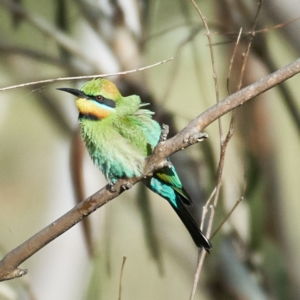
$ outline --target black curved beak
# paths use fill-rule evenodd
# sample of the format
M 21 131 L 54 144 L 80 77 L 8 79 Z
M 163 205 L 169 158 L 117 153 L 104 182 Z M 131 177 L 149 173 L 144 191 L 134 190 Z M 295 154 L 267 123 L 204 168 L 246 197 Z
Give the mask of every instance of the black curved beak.
M 70 88 L 57 88 L 57 90 L 59 90 L 67 92 L 72 94 L 80 98 L 87 98 L 87 96 L 81 91 L 76 89 Z

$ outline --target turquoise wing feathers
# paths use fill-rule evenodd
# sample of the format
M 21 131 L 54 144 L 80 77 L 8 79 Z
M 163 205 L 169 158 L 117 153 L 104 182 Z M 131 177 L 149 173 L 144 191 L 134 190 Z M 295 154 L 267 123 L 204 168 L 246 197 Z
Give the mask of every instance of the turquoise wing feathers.
M 76 102 L 76 106 L 79 112 L 79 121 L 81 134 L 82 138 L 93 161 L 112 184 L 120 178 L 129 178 L 142 175 L 146 157 L 150 155 L 159 141 L 161 133 L 161 127 L 156 121 L 152 119 L 153 112 L 144 108 L 146 104 L 142 103 L 139 97 L 135 95 L 123 97 L 115 85 L 107 79 L 95 79 L 84 84 L 80 90 L 69 88 L 61 88 L 59 89 L 77 96 Z M 211 246 L 210 242 L 201 231 L 199 227 L 185 207 L 185 205 L 191 205 L 191 199 L 184 189 L 174 166 L 169 167 L 165 167 L 154 173 L 152 177 L 142 180 L 147 187 L 168 201 L 175 211 L 189 232 L 196 245 L 205 248 L 208 253 Z

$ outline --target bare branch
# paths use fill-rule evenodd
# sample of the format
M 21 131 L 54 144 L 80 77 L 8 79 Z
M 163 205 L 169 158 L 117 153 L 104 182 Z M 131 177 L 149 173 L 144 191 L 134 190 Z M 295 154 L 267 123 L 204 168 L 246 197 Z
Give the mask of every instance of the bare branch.
M 63 81 L 78 80 L 87 79 L 100 78 L 114 76 L 119 75 L 123 75 L 141 71 L 143 71 L 150 68 L 155 67 L 162 64 L 173 60 L 172 56 L 171 58 L 152 64 L 144 67 L 121 72 L 104 74 L 99 74 L 84 76 L 68 77 L 64 77 L 52 79 L 43 80 L 34 82 L 25 83 L 17 85 L 1 88 L 0 87 L 0 91 L 2 91 L 30 86 L 36 85 L 39 84 L 50 83 Z

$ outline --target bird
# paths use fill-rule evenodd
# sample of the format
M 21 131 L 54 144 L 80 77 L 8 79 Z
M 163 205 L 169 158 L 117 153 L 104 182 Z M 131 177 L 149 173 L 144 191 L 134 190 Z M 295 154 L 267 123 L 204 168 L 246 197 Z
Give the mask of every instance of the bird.
M 108 181 L 111 185 L 115 184 L 119 178 L 130 178 L 143 175 L 146 158 L 153 152 L 160 139 L 161 133 L 161 127 L 158 122 L 153 119 L 154 112 L 145 108 L 149 103 L 143 103 L 138 95 L 122 96 L 115 84 L 107 79 L 103 78 L 99 78 L 86 82 L 80 89 L 68 88 L 57 88 L 61 91 L 67 92 L 77 97 L 76 104 L 79 114 L 79 121 L 80 133 L 90 156 L 95 165 L 100 169 Z M 147 177 L 142 181 L 148 188 L 168 201 L 181 220 L 190 234 L 194 242 L 198 248 L 204 248 L 208 253 L 212 246 L 209 240 L 203 233 L 185 206 L 192 203 L 191 198 L 185 190 L 173 165 L 171 164 L 154 172 L 151 177 Z

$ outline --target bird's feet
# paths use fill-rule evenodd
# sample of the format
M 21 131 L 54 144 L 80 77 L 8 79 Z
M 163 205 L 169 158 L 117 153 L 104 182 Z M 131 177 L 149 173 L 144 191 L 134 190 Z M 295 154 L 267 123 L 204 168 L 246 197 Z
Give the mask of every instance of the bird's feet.
M 115 183 L 115 181 L 110 181 L 108 184 L 108 190 L 113 193 L 116 192 Z
M 129 182 L 127 182 L 122 185 L 123 190 L 128 190 L 132 188 L 134 186 Z
M 115 186 L 116 181 L 110 181 L 108 184 L 108 190 L 113 193 L 117 191 L 116 187 Z M 124 190 L 128 190 L 132 188 L 134 186 L 129 182 L 127 182 L 123 184 L 122 183 L 121 188 Z

